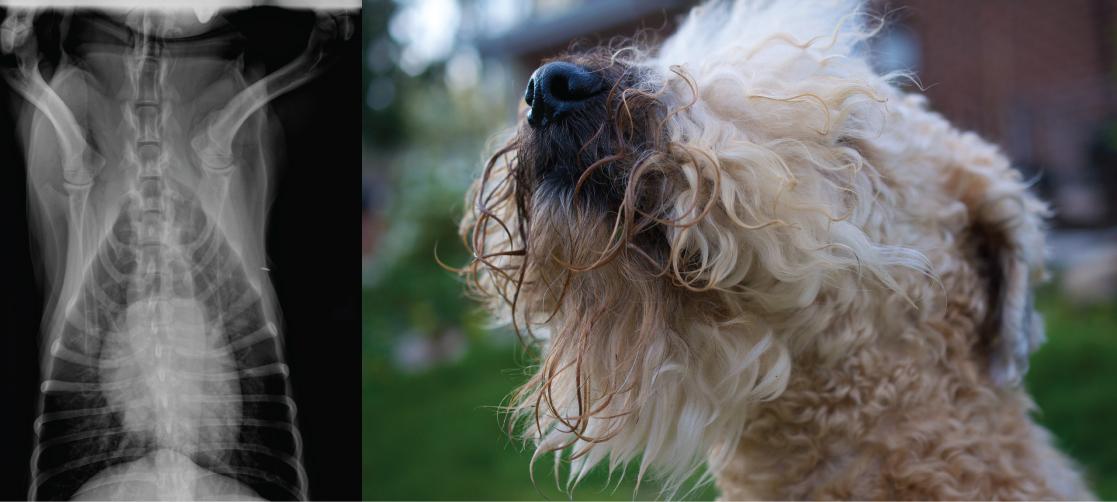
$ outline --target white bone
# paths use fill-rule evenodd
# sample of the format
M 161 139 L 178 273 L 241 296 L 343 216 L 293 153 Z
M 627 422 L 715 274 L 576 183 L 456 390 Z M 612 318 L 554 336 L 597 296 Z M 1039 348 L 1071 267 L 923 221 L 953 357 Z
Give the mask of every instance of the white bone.
M 347 14 L 335 17 L 325 14 L 319 14 L 318 21 L 310 37 L 307 47 L 295 60 L 243 90 L 212 118 L 207 128 L 192 139 L 191 144 L 205 167 L 210 170 L 219 171 L 230 169 L 232 164 L 232 140 L 238 130 L 253 113 L 269 101 L 296 88 L 311 79 L 324 69 L 326 43 L 339 35 L 344 39 L 352 35 L 353 27 Z
M 80 186 L 91 184 L 94 173 L 103 165 L 104 160 L 90 149 L 72 112 L 42 77 L 38 69 L 39 60 L 33 37 L 28 36 L 33 16 L 30 11 L 13 11 L 0 26 L 0 44 L 6 52 L 15 51 L 19 63 L 18 72 L 5 74 L 14 89 L 40 110 L 53 126 L 58 137 L 65 184 Z
M 33 62 L 29 64 L 21 64 L 22 79 L 13 79 L 12 85 L 22 96 L 39 109 L 54 127 L 58 135 L 64 178 L 67 184 L 77 186 L 87 185 L 92 182 L 94 170 L 98 169 L 104 162 L 102 158 L 90 149 L 83 136 L 74 116 L 61 99 L 45 82 Z
M 68 195 L 69 217 L 69 238 L 71 243 L 76 243 L 76 246 L 70 245 L 71 253 L 75 249 L 77 257 L 90 256 L 91 248 L 97 244 L 96 237 L 87 235 L 92 225 L 86 222 L 87 205 L 91 184 L 79 185 L 72 185 L 68 183 L 64 185 Z
M 203 24 L 207 23 L 212 18 L 216 11 L 216 7 L 214 5 L 206 3 L 200 3 L 195 5 L 194 10 L 198 21 Z
M 204 175 L 203 180 L 207 186 L 205 192 L 210 200 L 204 202 L 207 202 L 206 207 L 213 208 L 212 216 L 217 225 L 224 222 L 223 217 L 223 213 L 228 200 L 229 174 L 232 169 L 227 169 L 223 171 L 216 171 L 204 170 Z
M 13 9 L 0 25 L 0 50 L 6 53 L 10 53 L 17 47 L 23 45 L 31 31 L 31 23 L 34 15 L 34 11 L 29 9 Z

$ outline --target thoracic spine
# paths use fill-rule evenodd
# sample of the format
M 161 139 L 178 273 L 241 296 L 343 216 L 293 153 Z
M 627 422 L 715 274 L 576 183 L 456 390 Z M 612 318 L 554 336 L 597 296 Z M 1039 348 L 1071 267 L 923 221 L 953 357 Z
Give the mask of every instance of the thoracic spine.
M 167 208 L 172 205 L 167 202 L 166 182 L 163 177 L 168 161 L 163 142 L 164 123 L 168 112 L 163 89 L 166 69 L 160 46 L 145 35 L 138 38 L 134 56 L 128 62 L 132 87 L 132 99 L 126 103 L 124 112 L 134 132 L 125 148 L 129 160 L 135 164 L 136 176 L 131 197 L 139 200 L 139 212 L 135 216 L 139 224 L 139 270 L 142 284 L 139 288 L 144 296 L 152 294 L 151 301 L 162 295 L 160 277 L 167 273 L 167 261 L 164 253 L 169 235 Z
M 130 120 L 135 129 L 135 138 L 130 147 L 140 165 L 140 177 L 160 175 L 165 162 L 162 144 L 163 126 L 166 110 L 163 99 L 162 87 L 164 72 L 163 61 L 156 56 L 145 53 L 137 60 L 134 78 L 135 99 L 128 104 L 126 113 L 130 114 Z

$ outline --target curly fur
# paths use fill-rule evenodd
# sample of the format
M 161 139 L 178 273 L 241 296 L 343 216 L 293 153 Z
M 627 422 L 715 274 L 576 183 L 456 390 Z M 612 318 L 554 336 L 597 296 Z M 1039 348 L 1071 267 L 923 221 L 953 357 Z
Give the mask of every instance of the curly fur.
M 1079 498 L 1091 496 L 1069 461 L 1053 448 L 1047 433 L 1028 418 L 1033 406 L 1020 384 L 1029 353 L 1042 341 L 1042 325 L 1030 304 L 1030 287 L 1044 277 L 1043 206 L 996 148 L 927 110 L 923 97 L 901 92 L 893 81 L 906 75 L 880 75 L 861 55 L 870 30 L 856 2 L 775 0 L 715 2 L 696 8 L 655 54 L 627 46 L 562 57 L 601 74 L 614 87 L 586 110 L 547 129 L 521 125 L 494 155 L 470 192 L 461 234 L 476 257 L 463 271 L 470 289 L 501 320 L 541 346 L 541 365 L 514 397 L 512 407 L 540 454 L 567 452 L 574 484 L 598 463 L 615 469 L 639 457 L 638 478 L 653 470 L 670 495 L 704 463 L 727 498 Z

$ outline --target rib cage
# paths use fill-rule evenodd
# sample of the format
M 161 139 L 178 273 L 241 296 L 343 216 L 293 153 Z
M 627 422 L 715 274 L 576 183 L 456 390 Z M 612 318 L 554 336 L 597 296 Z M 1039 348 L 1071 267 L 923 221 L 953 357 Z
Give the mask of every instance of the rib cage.
M 257 112 L 270 97 L 267 86 L 248 86 L 237 53 L 240 39 L 225 26 L 209 37 L 202 31 L 178 38 L 152 34 L 146 16 L 139 32 L 95 15 L 89 23 L 74 17 L 68 55 L 48 78 L 41 76 L 34 48 L 18 48 L 21 65 L 12 85 L 39 110 L 32 124 L 28 160 L 33 195 L 51 203 L 33 185 L 47 178 L 56 193 L 66 193 L 65 222 L 56 226 L 69 233 L 58 240 L 67 259 L 51 286 L 56 297 L 46 328 L 44 367 L 31 468 L 30 499 L 242 499 L 301 500 L 307 498 L 307 480 L 301 461 L 302 449 L 273 294 L 263 267 L 263 216 L 266 210 L 268 166 L 266 115 Z M 310 77 L 293 71 L 306 65 L 296 60 L 270 81 L 288 90 Z M 58 156 L 47 155 L 38 140 L 49 126 L 59 141 Z M 212 165 L 199 149 L 222 153 L 220 166 Z M 215 114 L 225 128 L 217 135 L 211 129 Z M 311 40 L 321 43 L 321 23 Z M 321 59 L 310 50 L 299 58 Z
M 53 499 L 73 497 L 91 477 L 115 464 L 144 457 L 157 449 L 171 449 L 208 470 L 240 481 L 266 499 L 305 499 L 305 475 L 299 462 L 301 442 L 294 420 L 295 407 L 287 392 L 287 369 L 280 354 L 275 324 L 266 317 L 259 291 L 249 281 L 238 253 L 200 205 L 172 196 L 178 209 L 169 218 L 181 242 L 142 242 L 137 227 L 139 198 L 129 197 L 91 264 L 81 289 L 67 317 L 65 327 L 52 348 L 52 369 L 43 386 L 43 410 L 36 426 L 39 443 L 34 453 L 32 498 Z M 163 258 L 172 262 L 170 278 L 159 271 L 144 273 L 144 262 L 161 262 Z M 104 484 L 83 487 L 86 492 Z

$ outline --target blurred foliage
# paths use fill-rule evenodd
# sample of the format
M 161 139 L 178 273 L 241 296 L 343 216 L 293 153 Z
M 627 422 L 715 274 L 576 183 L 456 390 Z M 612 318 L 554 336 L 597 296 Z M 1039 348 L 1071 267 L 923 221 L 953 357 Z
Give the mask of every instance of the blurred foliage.
M 382 370 L 384 366 L 370 363 L 377 355 L 366 354 L 363 447 L 365 453 L 363 499 L 436 500 L 473 499 L 516 500 L 567 499 L 568 495 L 557 486 L 558 478 L 565 484 L 567 464 L 562 464 L 562 478 L 555 477 L 553 456 L 544 456 L 534 467 L 535 485 L 531 481 L 529 469 L 533 449 L 510 436 L 499 408 L 504 398 L 526 378 L 523 367 L 514 344 L 483 341 L 471 345 L 469 354 L 460 362 L 417 375 L 407 375 Z M 611 479 L 604 469 L 596 469 L 572 493 L 580 498 L 603 500 L 655 499 L 658 493 L 656 484 L 645 480 L 637 493 L 633 466 L 624 476 L 617 472 Z M 687 496 L 692 499 L 712 500 L 717 492 L 708 484 Z
M 463 212 L 464 192 L 482 163 L 481 152 L 491 133 L 507 122 L 511 112 L 503 85 L 447 86 L 447 64 L 436 60 L 416 76 L 399 71 L 400 46 L 389 34 L 390 15 L 402 6 L 388 0 L 372 0 L 364 5 L 374 10 L 373 21 L 365 14 L 369 43 L 380 49 L 371 50 L 365 70 L 367 78 L 390 81 L 395 89 L 390 104 L 377 111 L 366 106 L 366 165 L 375 170 L 373 182 L 381 184 L 378 204 L 385 227 L 365 274 L 366 293 L 363 331 L 366 352 L 385 354 L 405 333 L 434 336 L 463 327 L 466 334 L 477 333 L 480 320 L 473 306 L 463 301 L 463 288 L 454 274 L 439 267 L 438 260 L 450 266 L 463 266 L 468 258 L 457 232 L 457 222 Z M 499 66 L 492 65 L 477 70 L 491 73 L 483 81 L 506 81 Z M 374 65 L 371 61 L 377 58 L 388 58 Z M 386 357 L 375 364 L 388 364 Z
M 1117 500 L 1117 437 L 1108 433 L 1108 426 L 1117 420 L 1117 350 L 1117 302 L 1085 307 L 1072 305 L 1045 291 L 1036 306 L 1045 316 L 1048 340 L 1034 356 L 1026 383 L 1040 409 L 1036 418 L 1056 435 L 1059 447 L 1077 461 L 1084 468 L 1097 496 L 1104 500 Z
M 367 276 L 372 288 L 366 306 L 364 332 L 381 338 L 381 343 L 411 328 L 431 333 L 469 321 L 469 306 L 462 301 L 463 289 L 453 273 L 439 267 L 438 260 L 452 267 L 464 265 L 467 260 L 466 250 L 457 232 L 457 222 L 463 212 L 465 190 L 481 163 L 480 152 L 488 135 L 506 115 L 505 108 L 473 91 L 451 92 L 438 81 L 428 82 L 417 80 L 401 105 L 424 135 L 410 138 L 407 147 L 391 154 L 386 162 L 390 189 L 384 216 L 387 226 Z
M 569 496 L 556 489 L 552 458 L 541 459 L 535 468 L 536 484 L 529 479 L 530 449 L 510 438 L 498 407 L 509 393 L 526 378 L 521 350 L 510 344 L 481 342 L 472 345 L 467 356 L 460 362 L 417 375 L 402 375 L 383 365 L 366 363 L 364 389 L 364 499 L 564 499 Z M 1035 354 L 1027 383 L 1040 408 L 1036 418 L 1054 433 L 1061 448 L 1082 464 L 1098 497 L 1111 500 L 1117 498 L 1117 437 L 1108 433 L 1108 425 L 1117 418 L 1117 329 L 1117 303 L 1084 308 L 1070 306 L 1047 291 L 1039 297 L 1038 307 L 1046 316 L 1049 341 Z M 618 483 L 599 469 L 577 487 L 572 496 L 579 499 L 625 499 L 654 497 L 655 484 L 647 484 L 634 496 L 635 485 L 631 473 Z M 712 501 L 717 491 L 708 485 L 688 498 Z M 366 361 L 378 359 L 379 355 L 366 352 Z
M 365 25 L 362 31 L 365 62 L 361 65 L 364 112 L 362 132 L 366 143 L 379 148 L 392 148 L 402 143 L 405 117 L 399 104 L 398 95 L 405 77 L 396 63 L 400 49 L 398 45 L 388 34 L 388 24 L 397 7 L 394 0 L 364 0 L 362 20 Z M 382 97 L 375 100 L 369 99 L 374 94 Z

